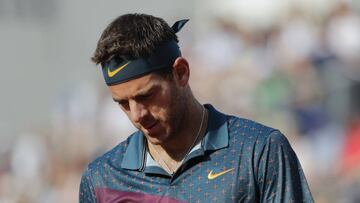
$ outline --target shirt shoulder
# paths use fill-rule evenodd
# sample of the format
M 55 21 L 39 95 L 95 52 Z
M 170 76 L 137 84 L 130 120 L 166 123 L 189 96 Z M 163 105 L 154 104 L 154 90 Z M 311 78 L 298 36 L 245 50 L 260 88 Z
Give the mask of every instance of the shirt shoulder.
M 129 144 L 131 137 L 136 133 L 132 133 L 128 138 L 117 145 L 108 151 L 94 159 L 93 161 L 89 163 L 85 171 L 84 170 L 84 175 L 93 176 L 91 177 L 97 176 L 105 169 L 109 168 L 110 167 L 119 170 L 121 170 L 121 165 L 124 155 Z
M 245 147 L 249 153 L 242 154 L 247 155 L 252 158 L 259 159 L 265 148 L 269 147 L 271 145 L 273 149 L 278 147 L 282 147 L 287 149 L 287 151 L 292 151 L 292 148 L 285 135 L 282 134 L 279 130 L 265 125 L 252 120 L 237 117 L 233 116 L 228 116 L 229 143 L 229 146 L 233 148 L 241 147 Z
M 252 140 L 254 139 L 261 140 L 265 140 L 275 132 L 279 132 L 279 130 L 273 128 L 257 122 L 249 119 L 228 115 L 227 117 L 228 123 L 228 127 L 230 136 L 240 136 L 244 138 L 244 139 L 248 139 Z
M 273 128 L 249 119 L 241 118 L 234 116 L 228 116 L 228 121 L 229 137 L 232 142 L 234 147 L 241 145 L 241 146 L 245 146 L 248 148 L 252 148 L 252 152 L 257 152 L 256 155 L 258 155 L 262 152 L 264 148 L 272 146 L 272 148 L 281 147 L 285 148 L 291 151 L 293 150 L 286 136 L 282 134 L 280 130 Z
M 101 180 L 107 168 L 112 165 L 116 164 L 117 160 L 112 157 L 116 157 L 117 154 L 121 162 L 123 152 L 126 147 L 127 140 L 122 142 L 112 149 L 97 158 L 89 164 L 87 166 L 82 175 L 80 184 L 79 195 L 79 203 L 88 202 L 98 202 L 96 195 L 96 189 L 97 187 L 105 185 Z

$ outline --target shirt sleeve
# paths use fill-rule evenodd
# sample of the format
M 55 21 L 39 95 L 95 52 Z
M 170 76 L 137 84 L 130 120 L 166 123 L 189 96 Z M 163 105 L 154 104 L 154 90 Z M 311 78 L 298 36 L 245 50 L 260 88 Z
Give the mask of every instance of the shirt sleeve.
M 79 203 L 95 203 L 97 202 L 95 194 L 90 175 L 88 172 L 89 171 L 85 171 L 82 176 L 80 185 L 79 194 Z
M 260 202 L 264 202 L 268 203 L 272 202 L 281 203 L 279 202 L 293 203 L 291 202 L 298 203 L 309 203 L 314 202 L 303 171 L 296 155 L 285 136 L 278 131 L 273 131 L 267 138 L 262 146 L 260 153 L 260 157 L 258 161 L 258 187 L 260 195 Z

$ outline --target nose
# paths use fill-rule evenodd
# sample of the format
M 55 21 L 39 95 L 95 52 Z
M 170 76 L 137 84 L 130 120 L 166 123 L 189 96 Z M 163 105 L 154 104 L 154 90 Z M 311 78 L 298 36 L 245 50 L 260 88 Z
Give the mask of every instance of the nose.
M 139 103 L 135 101 L 131 101 L 130 103 L 129 101 L 130 112 L 130 116 L 133 122 L 136 123 L 141 123 L 141 122 L 145 116 L 146 116 L 148 112 L 144 105 L 140 104 Z

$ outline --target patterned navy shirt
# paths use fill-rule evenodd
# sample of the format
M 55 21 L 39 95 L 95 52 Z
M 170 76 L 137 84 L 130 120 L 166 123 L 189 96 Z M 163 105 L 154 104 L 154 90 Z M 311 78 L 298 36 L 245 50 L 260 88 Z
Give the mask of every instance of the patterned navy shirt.
M 200 144 L 194 147 L 181 166 L 174 174 L 170 175 L 154 161 L 146 150 L 144 137 L 142 133 L 138 131 L 133 134 L 125 141 L 91 163 L 83 174 L 80 186 L 79 199 L 80 203 L 91 202 L 164 202 L 169 203 L 192 202 L 246 202 L 250 203 L 257 202 L 314 202 L 299 162 L 287 139 L 279 131 L 252 121 L 222 114 L 209 105 L 205 105 L 209 112 L 209 118 L 207 132 Z

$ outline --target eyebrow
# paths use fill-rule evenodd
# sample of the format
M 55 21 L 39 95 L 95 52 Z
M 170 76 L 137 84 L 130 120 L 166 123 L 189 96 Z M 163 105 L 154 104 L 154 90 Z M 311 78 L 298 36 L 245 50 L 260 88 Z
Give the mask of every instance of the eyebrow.
M 154 90 L 154 89 L 158 88 L 158 85 L 154 85 L 149 88 L 138 92 L 137 92 L 135 96 L 132 96 L 132 98 L 136 98 L 135 99 L 143 96 L 148 94 Z M 114 102 L 121 103 L 127 100 L 125 99 L 121 99 L 113 98 Z

